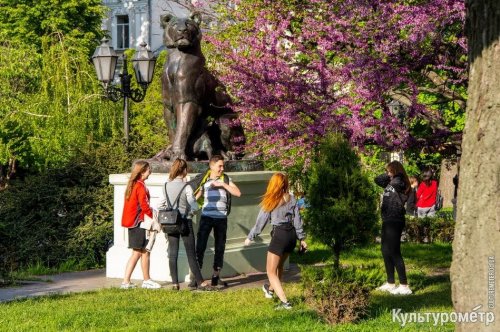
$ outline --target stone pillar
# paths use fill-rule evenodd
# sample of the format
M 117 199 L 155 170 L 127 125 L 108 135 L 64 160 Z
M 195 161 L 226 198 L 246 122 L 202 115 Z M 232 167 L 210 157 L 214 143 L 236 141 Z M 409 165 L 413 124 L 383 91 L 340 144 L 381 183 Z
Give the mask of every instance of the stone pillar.
M 263 232 L 254 245 L 244 247 L 244 241 L 246 236 L 255 223 L 259 208 L 260 197 L 264 194 L 268 181 L 274 172 L 267 171 L 254 171 L 250 172 L 241 172 L 227 173 L 241 190 L 242 194 L 241 198 L 233 197 L 231 213 L 228 219 L 228 229 L 224 265 L 221 275 L 225 277 L 265 270 L 267 247 L 270 240 L 270 225 L 266 226 Z M 128 247 L 127 230 L 121 226 L 121 221 L 125 188 L 127 183 L 129 174 L 112 174 L 109 178 L 111 183 L 114 187 L 114 244 L 108 251 L 106 255 L 106 276 L 110 278 L 123 278 L 125 267 L 132 251 Z M 171 281 L 168 263 L 166 238 L 163 233 L 159 233 L 151 254 L 151 265 L 150 272 L 152 279 L 160 281 Z M 152 173 L 146 183 L 151 195 L 151 206 L 155 206 L 162 196 L 163 187 L 168 175 L 159 173 Z M 188 280 L 189 269 L 183 243 L 179 249 L 178 269 L 180 282 Z M 207 278 L 211 277 L 213 258 L 213 236 L 210 236 L 204 261 L 203 276 Z M 139 261 L 132 275 L 132 279 L 143 279 Z M 198 222 L 196 217 L 194 223 L 195 233 L 198 227 Z

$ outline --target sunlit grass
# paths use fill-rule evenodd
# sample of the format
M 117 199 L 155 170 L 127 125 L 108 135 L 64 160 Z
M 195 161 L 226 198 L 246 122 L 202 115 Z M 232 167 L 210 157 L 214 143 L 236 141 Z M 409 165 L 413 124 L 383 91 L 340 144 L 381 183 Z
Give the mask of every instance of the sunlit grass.
M 392 309 L 401 308 L 402 312 L 452 312 L 450 281 L 446 270 L 451 260 L 451 246 L 447 244 L 404 244 L 403 249 L 408 268 L 409 281 L 416 292 L 412 296 L 398 297 L 373 291 L 368 316 L 355 324 L 329 326 L 313 311 L 304 304 L 300 283 L 285 283 L 285 290 L 295 308 L 288 311 L 274 311 L 275 301 L 264 298 L 260 288 L 230 290 L 219 292 L 201 292 L 135 289 L 131 290 L 107 289 L 94 292 L 66 295 L 58 295 L 16 301 L 0 304 L 0 331 L 107 331 L 111 330 L 128 331 L 148 330 L 153 331 L 320 331 L 328 330 L 343 331 L 390 331 L 400 329 L 400 324 L 392 319 Z M 384 269 L 379 246 L 373 245 L 365 248 L 353 249 L 344 253 L 340 260 L 343 265 L 363 266 L 367 269 Z M 329 264 L 328 251 L 317 243 L 311 243 L 310 250 L 305 256 L 293 256 L 292 261 L 312 264 L 316 263 Z M 406 326 L 406 330 L 422 330 L 453 331 L 453 323 L 442 326 L 433 326 L 433 322 L 416 324 L 412 323 Z

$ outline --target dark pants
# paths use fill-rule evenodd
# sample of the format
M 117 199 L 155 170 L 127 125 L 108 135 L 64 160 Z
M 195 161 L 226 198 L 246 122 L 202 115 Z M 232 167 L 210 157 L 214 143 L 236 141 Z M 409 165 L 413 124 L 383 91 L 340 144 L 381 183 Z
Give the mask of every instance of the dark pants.
M 225 249 L 227 228 L 227 218 L 213 218 L 205 216 L 201 216 L 200 223 L 197 235 L 196 252 L 198 263 L 201 269 L 203 265 L 204 254 L 206 249 L 209 236 L 212 230 L 214 230 L 215 250 L 213 269 L 218 270 L 222 269 Z
M 200 268 L 196 259 L 195 248 L 195 240 L 194 236 L 192 220 L 188 218 L 187 222 L 189 233 L 182 235 L 182 239 L 184 244 L 189 266 L 192 273 L 193 273 L 199 286 L 203 282 L 203 278 L 201 273 Z M 180 239 L 181 235 L 169 235 L 165 234 L 168 241 L 168 249 L 169 265 L 171 277 L 174 284 L 178 284 L 178 271 L 177 266 L 179 246 Z
M 382 243 L 381 247 L 387 276 L 387 283 L 395 283 L 394 269 L 396 269 L 399 277 L 400 284 L 407 284 L 405 265 L 401 253 L 400 247 L 401 235 L 405 225 L 405 222 L 382 222 Z

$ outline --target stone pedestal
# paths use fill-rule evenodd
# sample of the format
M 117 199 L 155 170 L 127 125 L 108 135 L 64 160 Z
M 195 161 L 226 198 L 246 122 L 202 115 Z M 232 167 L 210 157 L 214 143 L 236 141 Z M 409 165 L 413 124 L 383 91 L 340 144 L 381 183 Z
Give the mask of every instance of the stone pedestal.
M 233 197 L 231 213 L 228 219 L 228 227 L 226 247 L 222 277 L 265 270 L 267 247 L 270 240 L 270 225 L 267 226 L 255 244 L 245 247 L 244 242 L 246 236 L 255 223 L 259 208 L 260 197 L 264 194 L 268 181 L 274 172 L 267 171 L 254 171 L 250 172 L 243 172 L 227 173 L 240 189 L 242 194 L 241 198 Z M 132 251 L 128 248 L 128 235 L 127 230 L 121 226 L 121 220 L 124 201 L 124 194 L 129 174 L 112 174 L 109 179 L 114 188 L 114 244 L 108 251 L 106 255 L 106 276 L 110 278 L 123 278 L 126 264 Z M 152 279 L 160 281 L 171 281 L 168 264 L 167 247 L 166 239 L 164 233 L 159 233 L 151 253 L 150 272 Z M 151 195 L 151 204 L 153 208 L 161 198 L 164 184 L 169 174 L 159 173 L 152 173 L 146 183 Z M 188 281 L 189 272 L 186 254 L 181 240 L 178 263 L 179 281 Z M 210 236 L 204 261 L 203 276 L 208 279 L 211 275 L 213 260 L 213 236 Z M 142 279 L 142 273 L 139 261 L 132 275 L 132 279 Z M 196 233 L 198 226 L 198 216 L 193 221 Z

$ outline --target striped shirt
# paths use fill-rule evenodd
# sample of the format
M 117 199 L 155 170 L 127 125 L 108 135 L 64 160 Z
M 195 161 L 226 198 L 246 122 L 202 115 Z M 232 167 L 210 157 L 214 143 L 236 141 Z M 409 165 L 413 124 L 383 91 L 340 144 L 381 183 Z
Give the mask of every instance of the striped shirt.
M 213 179 L 209 178 L 203 186 L 204 200 L 201 214 L 208 217 L 212 218 L 219 219 L 227 218 L 227 191 L 223 188 L 216 188 L 211 186 L 211 183 L 215 181 L 224 181 L 221 177 L 217 177 L 219 178 Z M 232 181 L 230 176 L 228 179 L 230 184 Z

